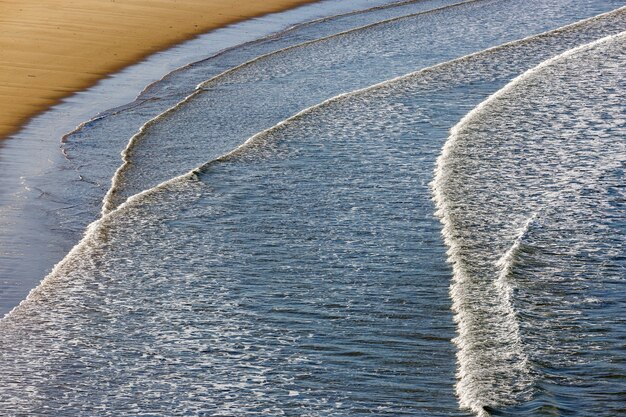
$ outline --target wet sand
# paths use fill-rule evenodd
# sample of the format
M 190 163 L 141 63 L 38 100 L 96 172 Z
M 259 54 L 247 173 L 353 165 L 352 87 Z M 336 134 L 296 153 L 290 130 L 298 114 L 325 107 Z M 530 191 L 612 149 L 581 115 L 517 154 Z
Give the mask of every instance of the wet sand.
M 0 140 L 15 132 L 32 117 L 72 94 L 93 85 L 99 80 L 153 53 L 203 33 L 236 22 L 312 2 L 314 0 L 248 0 L 235 2 L 223 0 L 0 0 Z

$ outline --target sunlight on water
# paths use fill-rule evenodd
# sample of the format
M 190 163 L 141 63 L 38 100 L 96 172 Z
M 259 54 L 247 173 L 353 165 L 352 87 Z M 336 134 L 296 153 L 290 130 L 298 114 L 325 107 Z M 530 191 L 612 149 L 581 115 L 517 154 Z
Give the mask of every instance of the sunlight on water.
M 116 176 L 107 212 L 31 295 L 0 323 L 0 408 L 10 415 L 116 415 L 469 416 L 617 415 L 622 406 L 617 398 L 626 378 L 620 344 L 624 306 L 618 290 L 624 275 L 623 114 L 625 9 L 561 28 L 563 25 L 612 9 L 608 3 L 477 1 L 400 19 L 271 54 L 207 82 L 194 97 L 148 124 L 127 148 L 127 163 Z M 77 164 L 107 148 L 102 167 L 82 166 L 77 171 L 99 184 L 83 201 L 102 197 L 120 159 L 115 154 L 139 125 L 179 101 L 188 90 L 182 87 L 162 109 L 147 102 L 87 125 L 70 137 L 66 148 Z M 180 72 L 145 93 L 157 97 L 186 76 Z M 366 24 L 395 17 L 388 8 L 354 20 Z M 404 5 L 403 13 L 418 13 L 417 4 L 440 7 L 440 1 Z M 194 82 L 207 80 L 196 67 L 188 74 Z M 126 134 L 115 140 L 106 136 L 118 126 Z M 93 203 L 84 222 L 100 207 Z
M 624 35 L 610 37 L 564 54 L 527 73 L 489 99 L 456 126 L 439 163 L 436 192 L 455 273 L 452 291 L 459 328 L 459 361 L 463 370 L 457 389 L 462 402 L 476 411 L 506 403 L 497 390 L 503 377 L 519 383 L 520 397 L 540 395 L 534 403 L 541 415 L 546 409 L 564 407 L 570 416 L 578 412 L 567 404 L 587 390 L 584 413 L 612 416 L 620 406 L 615 396 L 626 373 L 614 364 L 624 360 L 619 353 L 619 327 L 615 319 L 624 306 L 616 291 L 605 292 L 610 288 L 616 289 L 625 266 L 618 253 L 624 244 L 620 221 L 624 213 L 621 185 L 626 154 L 623 141 L 623 92 L 615 88 L 624 84 Z M 550 385 L 570 386 L 555 402 Z M 508 346 L 484 345 L 486 339 L 504 341 Z M 500 308 L 513 313 L 484 314 L 486 309 Z M 501 367 L 493 367 L 500 352 L 506 353 Z M 587 302 L 593 293 L 602 294 L 597 303 Z M 514 388 L 505 392 L 506 399 L 515 399 Z M 587 366 L 595 368 L 588 376 L 579 372 Z M 505 287 L 506 297 L 495 289 Z M 473 371 L 480 370 L 479 384 Z M 540 385 L 547 393 L 537 394 Z M 521 233 L 514 229 L 525 223 Z M 604 389 L 590 388 L 601 383 Z

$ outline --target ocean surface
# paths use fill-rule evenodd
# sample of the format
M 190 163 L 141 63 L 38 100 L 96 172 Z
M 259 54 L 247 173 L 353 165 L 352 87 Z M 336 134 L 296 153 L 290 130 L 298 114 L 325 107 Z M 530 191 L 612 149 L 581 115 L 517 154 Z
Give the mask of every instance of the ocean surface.
M 6 249 L 0 295 L 0 355 L 0 415 L 15 416 L 510 416 L 626 416 L 626 8 L 621 0 L 477 0 L 460 2 L 426 0 L 392 3 L 299 24 L 271 36 L 228 49 L 177 70 L 145 89 L 133 102 L 90 119 L 62 139 L 63 156 L 39 175 L 22 179 L 25 189 L 37 191 L 23 212 L 25 235 L 43 226 L 48 245 L 67 254 L 28 295 L 19 291 L 30 278 L 11 271 L 16 254 Z

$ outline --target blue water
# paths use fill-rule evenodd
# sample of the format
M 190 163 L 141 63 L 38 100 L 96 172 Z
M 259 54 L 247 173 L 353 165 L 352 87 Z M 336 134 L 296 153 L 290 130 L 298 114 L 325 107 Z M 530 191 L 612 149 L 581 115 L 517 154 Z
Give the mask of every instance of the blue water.
M 617 416 L 625 411 L 626 371 L 624 352 L 624 186 L 624 49 L 626 12 L 617 1 L 473 1 L 451 6 L 425 1 L 336 18 L 367 26 L 333 36 L 331 20 L 303 26 L 309 38 L 254 55 L 254 44 L 229 51 L 229 62 L 219 56 L 174 74 L 146 91 L 143 99 L 84 126 L 67 138 L 65 149 L 85 188 L 56 191 L 77 203 L 77 209 L 59 220 L 85 224 L 94 219 L 80 242 L 28 298 L 0 322 L 0 408 L 8 415 L 207 415 Z

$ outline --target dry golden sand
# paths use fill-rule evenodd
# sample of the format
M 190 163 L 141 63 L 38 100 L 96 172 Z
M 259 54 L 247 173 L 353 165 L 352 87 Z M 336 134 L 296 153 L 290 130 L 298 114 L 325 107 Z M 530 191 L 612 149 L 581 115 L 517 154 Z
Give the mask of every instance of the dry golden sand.
M 0 139 L 14 132 L 29 119 L 77 91 L 87 88 L 106 76 L 153 53 L 200 34 L 242 20 L 312 2 L 312 0 L 0 0 Z

